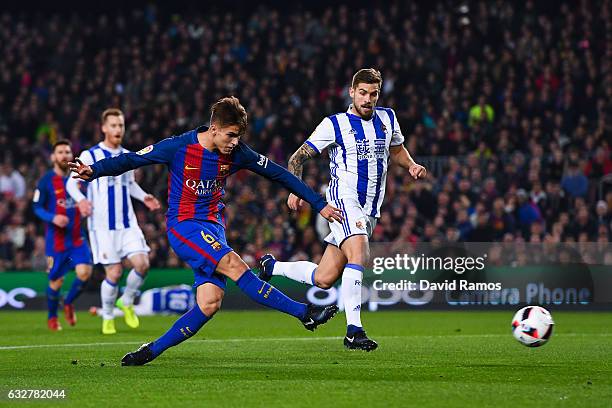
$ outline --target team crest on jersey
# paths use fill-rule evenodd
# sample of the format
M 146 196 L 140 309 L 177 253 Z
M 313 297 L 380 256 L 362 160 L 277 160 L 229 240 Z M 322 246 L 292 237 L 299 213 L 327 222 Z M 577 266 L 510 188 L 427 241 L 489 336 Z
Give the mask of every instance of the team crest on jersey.
M 356 225 L 357 228 L 363 230 L 365 229 L 365 226 L 363 220 L 357 220 L 355 225 Z
M 387 133 L 387 129 L 385 125 L 383 124 L 381 124 L 381 128 L 384 133 Z
M 143 155 L 148 153 L 152 151 L 153 149 L 153 145 L 148 145 L 150 146 L 145 147 L 137 152 L 135 153 L 138 155 Z
M 54 258 L 50 256 L 47 256 L 47 272 L 50 272 L 53 267 L 54 263 Z

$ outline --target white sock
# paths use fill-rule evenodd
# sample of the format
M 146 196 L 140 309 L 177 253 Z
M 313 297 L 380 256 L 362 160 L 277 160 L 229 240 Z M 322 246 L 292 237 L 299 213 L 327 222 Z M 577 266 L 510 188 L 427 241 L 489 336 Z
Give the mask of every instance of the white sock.
M 121 298 L 124 305 L 129 306 L 133 305 L 135 297 L 143 283 L 145 279 L 139 273 L 132 269 L 129 273 L 126 280 L 126 286 L 123 294 Z
M 314 272 L 318 265 L 314 263 L 307 261 L 285 262 L 276 261 L 274 265 L 273 275 L 281 275 L 293 280 L 311 285 L 314 285 Z
M 114 308 L 116 300 L 118 293 L 118 288 L 117 284 L 113 284 L 106 279 L 104 279 L 101 285 L 100 294 L 101 292 L 102 308 L 102 315 L 103 319 L 108 320 L 114 318 Z
M 343 272 L 341 287 L 341 295 L 343 299 L 347 323 L 347 326 L 350 325 L 362 327 L 360 316 L 362 295 L 362 285 L 363 271 L 355 268 L 363 269 L 359 265 L 347 264 Z

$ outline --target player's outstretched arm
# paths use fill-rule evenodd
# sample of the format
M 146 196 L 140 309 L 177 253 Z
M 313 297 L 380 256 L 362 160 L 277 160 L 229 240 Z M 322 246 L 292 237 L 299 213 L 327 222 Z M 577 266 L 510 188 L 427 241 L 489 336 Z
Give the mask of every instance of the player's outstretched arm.
M 427 175 L 427 171 L 425 167 L 416 163 L 411 156 L 407 149 L 402 145 L 396 146 L 390 146 L 390 155 L 391 161 L 408 170 L 411 176 L 415 179 L 423 178 Z
M 117 176 L 134 169 L 152 164 L 168 164 L 172 159 L 176 151 L 181 144 L 173 138 L 167 138 L 153 145 L 148 146 L 135 153 L 133 152 L 124 153 L 117 156 L 104 159 L 94 163 L 90 166 L 84 164 L 78 159 L 69 163 L 70 168 L 75 174 L 73 178 L 87 181 L 91 181 L 97 178 L 107 176 Z
M 304 163 L 318 154 L 312 146 L 306 143 L 304 143 L 290 158 L 288 164 L 288 170 L 297 177 L 301 179 L 302 177 Z M 288 198 L 287 203 L 290 209 L 295 211 L 302 206 L 303 200 L 298 197 L 294 194 L 290 194 Z
M 237 164 L 282 185 L 292 193 L 310 203 L 312 207 L 330 222 L 337 221 L 342 221 L 342 210 L 329 205 L 321 195 L 315 192 L 302 181 L 286 169 L 270 160 L 266 157 L 253 151 L 247 146 L 241 143 L 240 150 L 236 156 Z

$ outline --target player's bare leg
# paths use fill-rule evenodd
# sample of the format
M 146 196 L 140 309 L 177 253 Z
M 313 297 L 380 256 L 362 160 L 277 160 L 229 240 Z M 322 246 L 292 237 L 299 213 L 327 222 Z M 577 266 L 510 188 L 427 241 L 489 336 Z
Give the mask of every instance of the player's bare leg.
M 107 265 L 105 267 L 106 276 L 101 285 L 101 293 L 102 309 L 103 325 L 102 330 L 103 334 L 115 334 L 116 332 L 114 321 L 114 308 L 118 293 L 118 285 L 122 272 L 122 267 L 120 263 Z
M 63 277 L 54 280 L 50 280 L 47 290 L 48 319 L 48 326 L 49 330 L 54 331 L 58 331 L 63 330 L 58 320 L 57 314 L 57 310 L 59 305 L 60 295 L 60 291 L 64 280 Z
M 197 287 L 196 294 L 196 305 L 177 320 L 169 330 L 159 338 L 153 342 L 142 345 L 139 349 L 124 356 L 122 360 L 122 365 L 127 366 L 132 366 L 143 365 L 153 360 L 169 348 L 179 344 L 196 334 L 213 316 L 219 310 L 224 294 L 224 290 L 215 284 L 207 282 Z
M 64 316 L 69 325 L 74 326 L 77 320 L 73 303 L 75 299 L 79 296 L 85 283 L 90 277 L 92 273 L 92 265 L 88 264 L 78 264 L 75 268 L 76 275 L 69 292 L 64 301 Z
M 120 308 L 123 311 L 126 324 L 131 328 L 135 328 L 139 327 L 139 320 L 136 314 L 133 306 L 135 297 L 143 283 L 149 268 L 149 261 L 147 253 L 141 252 L 143 253 L 135 253 L 128 258 L 133 267 L 128 274 L 126 281 L 126 285 L 124 293 L 116 302 L 116 306 Z

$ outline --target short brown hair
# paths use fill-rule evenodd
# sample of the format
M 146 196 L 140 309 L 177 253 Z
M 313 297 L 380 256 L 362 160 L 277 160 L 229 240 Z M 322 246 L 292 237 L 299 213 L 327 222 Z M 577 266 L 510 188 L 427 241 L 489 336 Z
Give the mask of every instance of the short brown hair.
M 211 109 L 211 118 L 210 120 L 211 124 L 215 123 L 222 127 L 231 126 L 235 125 L 239 127 L 239 134 L 243 134 L 246 130 L 248 121 L 247 117 L 247 113 L 244 107 L 240 104 L 239 99 L 233 96 L 225 97 L 214 103 Z
M 110 116 L 124 116 L 123 112 L 120 109 L 116 108 L 111 108 L 107 109 L 102 113 L 101 118 L 102 123 L 105 123 L 106 119 Z
M 61 140 L 57 140 L 52 146 L 52 152 L 56 152 L 55 151 L 58 146 L 65 145 L 71 147 L 71 142 L 65 139 L 59 139 Z
M 355 90 L 359 83 L 374 84 L 378 84 L 381 88 L 383 83 L 381 72 L 373 68 L 363 68 L 356 72 L 353 77 L 351 87 Z

